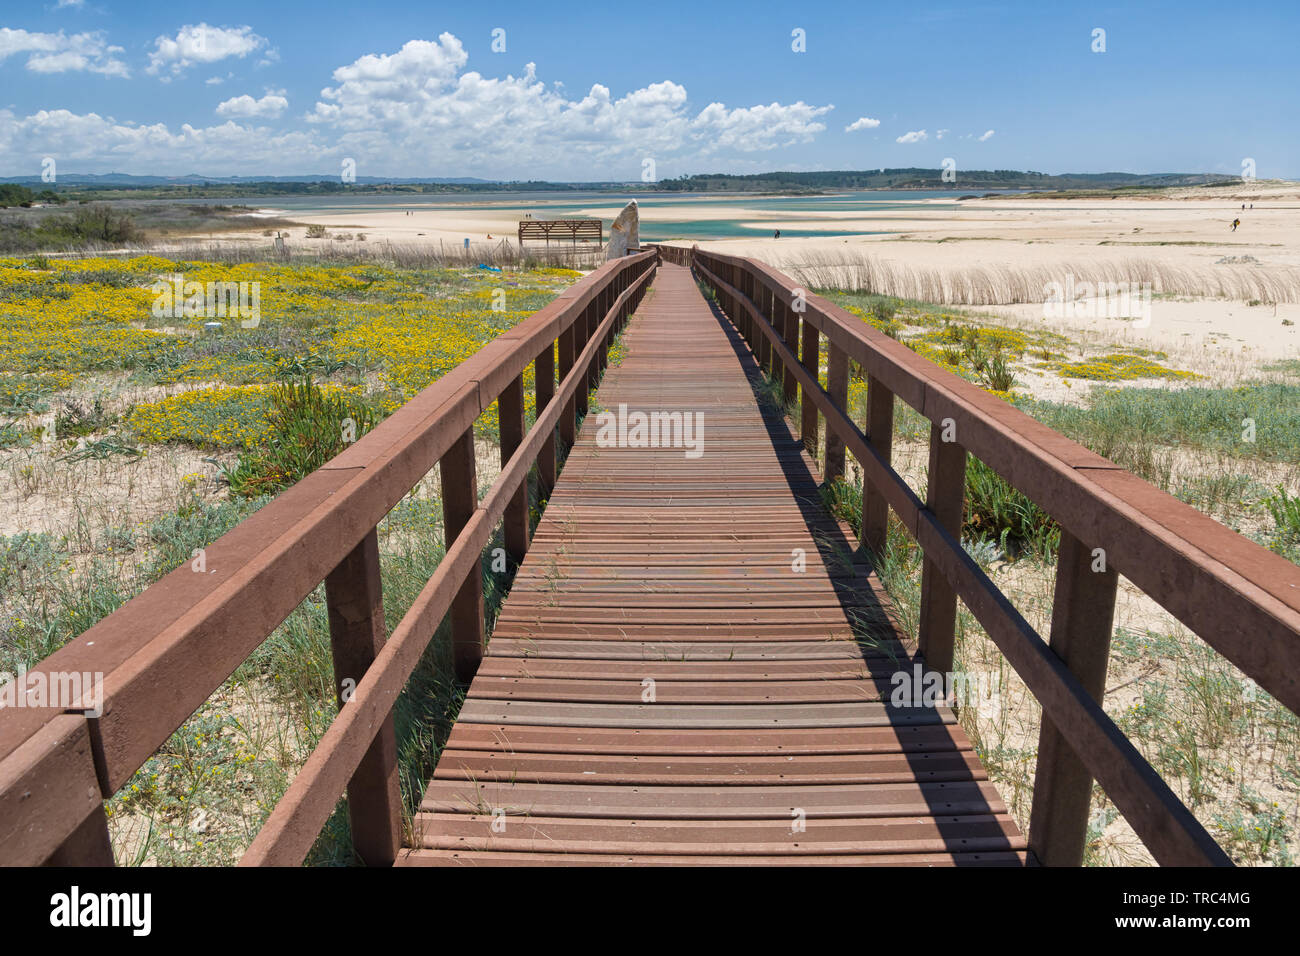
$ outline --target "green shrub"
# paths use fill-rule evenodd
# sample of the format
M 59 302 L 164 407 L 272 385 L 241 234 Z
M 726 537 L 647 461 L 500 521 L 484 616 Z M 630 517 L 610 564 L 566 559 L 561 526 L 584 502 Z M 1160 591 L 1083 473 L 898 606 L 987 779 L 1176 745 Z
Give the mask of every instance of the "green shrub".
M 8 538 L 0 534 L 0 587 L 23 590 L 34 585 L 35 579 L 57 566 L 60 562 L 55 539 L 48 533 L 21 532 Z
M 964 540 L 996 542 L 1003 552 L 1032 552 L 1045 555 L 1053 553 L 1058 546 L 1060 529 L 1053 518 L 979 459 L 969 457 L 966 471 L 966 502 L 962 533 Z
M 104 409 L 101 400 L 97 396 L 91 404 L 86 404 L 73 400 L 66 400 L 56 417 L 55 434 L 60 438 L 83 437 L 92 434 L 105 428 L 116 420 L 116 416 L 107 414 Z
M 375 412 L 361 400 L 344 392 L 326 391 L 309 379 L 279 384 L 270 390 L 269 435 L 262 446 L 242 456 L 238 464 L 227 476 L 233 493 L 246 497 L 275 493 L 290 486 L 323 465 L 375 425 Z
M 1263 502 L 1274 522 L 1271 545 L 1272 549 L 1289 557 L 1297 556 L 1300 551 L 1300 496 L 1291 496 L 1284 487 L 1279 486 L 1276 494 L 1265 498 Z

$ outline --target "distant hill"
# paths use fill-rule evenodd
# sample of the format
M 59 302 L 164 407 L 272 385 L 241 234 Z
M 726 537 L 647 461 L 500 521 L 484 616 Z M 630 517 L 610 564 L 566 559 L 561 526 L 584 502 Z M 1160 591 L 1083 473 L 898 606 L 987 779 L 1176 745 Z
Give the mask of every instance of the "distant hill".
M 908 168 L 885 168 L 876 170 L 851 171 L 775 172 L 746 175 L 724 174 L 700 174 L 660 181 L 653 187 L 660 191 L 701 192 L 728 191 L 796 191 L 819 192 L 832 189 L 934 189 L 957 190 L 1017 189 L 1040 190 L 1140 188 L 1148 189 L 1175 186 L 1190 186 L 1233 180 L 1237 177 L 1209 174 L 1170 173 L 1152 174 L 1106 173 L 1074 173 L 1054 175 L 1031 171 L 999 170 L 956 170 L 955 182 L 944 182 L 942 169 Z
M 340 183 L 339 173 L 326 174 L 283 176 L 210 176 L 194 173 L 178 176 L 156 176 L 115 173 L 102 174 L 65 173 L 58 175 L 58 185 L 122 187 L 148 187 L 174 185 L 257 185 L 271 183 Z M 495 184 L 499 181 L 468 177 L 456 177 L 390 178 L 357 176 L 356 184 Z M 40 183 L 39 177 L 28 176 L 24 177 L 0 177 L 0 182 L 28 184 Z
M 1122 173 L 1071 173 L 1052 175 L 1033 171 L 956 169 L 955 182 L 944 182 L 942 169 L 888 168 L 874 170 L 795 172 L 777 171 L 745 175 L 719 173 L 690 175 L 656 182 L 572 182 L 487 180 L 473 177 L 390 178 L 359 176 L 351 183 L 343 183 L 338 174 L 275 176 L 206 176 L 196 173 L 179 176 L 61 173 L 56 184 L 42 183 L 37 176 L 0 177 L 0 184 L 13 184 L 39 191 L 54 188 L 64 199 L 166 199 L 258 197 L 354 193 L 425 194 L 519 191 L 548 192 L 580 191 L 631 192 L 693 192 L 818 193 L 848 189 L 984 191 L 989 190 L 1075 191 L 1082 190 L 1144 190 L 1180 186 L 1185 187 L 1237 182 L 1238 177 L 1215 174 L 1175 173 L 1142 174 Z
M 37 176 L 0 178 L 0 183 L 14 184 L 35 190 L 55 188 L 63 199 L 90 200 L 134 199 L 177 199 L 261 197 L 310 195 L 375 194 L 429 194 L 514 191 L 563 191 L 608 189 L 621 184 L 603 183 L 556 183 L 543 181 L 509 182 L 462 177 L 450 178 L 405 178 L 357 177 L 355 182 L 343 183 L 338 175 L 263 177 L 207 177 L 196 174 L 172 177 L 111 174 L 60 174 L 56 184 L 42 183 Z

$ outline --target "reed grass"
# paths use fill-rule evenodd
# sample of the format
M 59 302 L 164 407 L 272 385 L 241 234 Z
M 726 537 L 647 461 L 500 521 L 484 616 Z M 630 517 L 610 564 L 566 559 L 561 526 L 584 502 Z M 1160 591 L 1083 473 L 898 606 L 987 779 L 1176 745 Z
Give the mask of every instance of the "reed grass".
M 1300 270 L 1292 267 L 1267 268 L 1248 264 L 1225 264 L 1206 269 L 1191 269 L 1139 258 L 1118 261 L 1068 261 L 1053 265 L 990 265 L 952 269 L 923 268 L 888 263 L 863 252 L 811 250 L 785 261 L 784 268 L 791 276 L 810 288 L 850 291 L 952 305 L 1001 305 L 1044 302 L 1050 294 L 1049 283 L 1064 283 L 1066 276 L 1073 276 L 1075 284 L 1130 284 L 1139 288 L 1149 287 L 1153 295 L 1185 295 L 1267 303 L 1300 303 Z

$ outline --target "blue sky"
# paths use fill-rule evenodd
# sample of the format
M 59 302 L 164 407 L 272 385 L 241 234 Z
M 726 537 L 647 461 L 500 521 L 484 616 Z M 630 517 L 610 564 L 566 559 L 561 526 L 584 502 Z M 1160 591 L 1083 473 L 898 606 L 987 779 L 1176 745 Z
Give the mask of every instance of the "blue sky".
M 1244 158 L 1254 158 L 1259 177 L 1300 177 L 1300 4 L 1293 1 L 1228 7 L 1201 3 L 1085 4 L 674 3 L 641 4 L 228 2 L 5 1 L 0 18 L 0 175 L 34 174 L 49 155 L 63 172 L 239 175 L 335 173 L 351 158 L 359 175 L 635 180 L 652 159 L 657 178 L 697 172 L 937 166 L 950 156 L 960 168 L 1154 172 L 1203 171 L 1239 174 Z M 793 51 L 793 30 L 804 30 L 806 52 Z M 504 29 L 505 53 L 491 49 L 496 28 Z M 1104 30 L 1105 52 L 1093 52 L 1097 28 Z

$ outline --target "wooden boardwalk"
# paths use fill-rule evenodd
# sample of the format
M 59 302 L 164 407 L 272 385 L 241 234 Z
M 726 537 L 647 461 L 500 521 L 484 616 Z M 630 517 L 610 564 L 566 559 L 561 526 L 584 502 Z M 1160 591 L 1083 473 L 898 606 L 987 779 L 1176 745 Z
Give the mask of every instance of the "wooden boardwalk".
M 694 248 L 655 246 L 605 263 L 419 393 L 370 432 L 206 548 L 207 575 L 184 564 L 31 668 L 27 680 L 94 674 L 102 697 L 0 710 L 0 863 L 112 866 L 115 852 L 105 806 L 294 610 L 324 585 L 338 711 L 241 858 L 241 866 L 298 866 L 308 859 L 345 792 L 353 853 L 366 865 L 689 864 L 1081 865 L 1085 857 L 1091 796 L 1100 786 L 1159 864 L 1230 866 L 1232 859 L 1102 708 L 1120 577 L 1156 602 L 1292 713 L 1300 713 L 1300 569 L 932 362 L 764 263 Z M 803 443 L 839 474 L 846 452 L 863 468 L 866 534 L 879 542 L 888 514 L 922 554 L 919 634 L 934 670 L 950 669 L 959 599 L 1042 708 L 1026 843 L 949 710 L 894 706 L 893 691 L 923 664 L 890 624 L 884 594 L 849 532 L 821 508 L 818 473 Z M 969 460 L 981 460 L 1061 525 L 1049 632 L 1040 633 L 965 552 L 960 539 Z M 474 680 L 413 821 L 406 819 L 394 708 L 443 621 L 449 624 L 457 674 Z M 378 525 L 435 466 L 443 479 L 444 557 L 396 624 L 385 619 Z M 925 499 L 891 464 L 899 402 L 931 422 Z M 498 539 L 522 563 L 483 657 L 482 556 Z M 474 426 L 494 405 L 500 417 L 502 468 L 483 495 L 476 494 Z M 661 447 L 638 446 L 635 416 L 701 415 L 703 430 Z M 577 410 L 620 329 L 629 351 L 606 375 L 556 483 L 556 442 L 573 436 Z M 800 405 L 799 435 L 763 400 L 761 361 Z M 527 482 L 533 469 L 553 491 L 530 546 Z M 849 407 L 849 371 L 867 377 L 866 408 Z M 609 409 L 632 429 L 624 443 L 604 441 Z M 540 412 L 529 428 L 524 411 L 531 398 Z
M 912 669 L 911 649 L 897 638 L 881 609 L 878 584 L 853 556 L 857 541 L 819 508 L 815 466 L 781 419 L 757 402 L 751 382 L 758 373 L 744 341 L 701 295 L 687 269 L 665 263 L 624 336 L 627 358 L 608 371 L 598 392 L 599 409 L 701 414 L 703 453 L 691 458 L 684 448 L 598 447 L 596 408 L 589 414 L 557 483 L 415 820 L 415 845 L 397 860 L 404 865 L 655 863 L 680 864 L 1024 864 L 1025 842 L 949 710 L 891 707 L 891 674 Z

